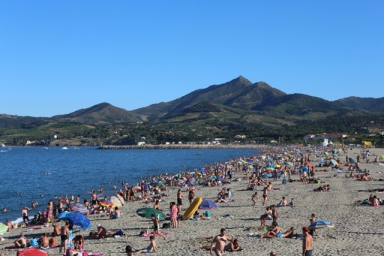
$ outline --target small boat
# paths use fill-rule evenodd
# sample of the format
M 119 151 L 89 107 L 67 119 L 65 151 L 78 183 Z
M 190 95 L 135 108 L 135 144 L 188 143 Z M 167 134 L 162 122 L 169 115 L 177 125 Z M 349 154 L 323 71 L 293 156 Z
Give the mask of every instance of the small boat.
M 67 147 L 63 147 L 62 150 L 67 150 L 68 148 Z
M 1 146 L 2 147 L 6 147 L 6 145 L 2 143 Z
M 48 147 L 44 147 L 44 149 L 48 149 Z

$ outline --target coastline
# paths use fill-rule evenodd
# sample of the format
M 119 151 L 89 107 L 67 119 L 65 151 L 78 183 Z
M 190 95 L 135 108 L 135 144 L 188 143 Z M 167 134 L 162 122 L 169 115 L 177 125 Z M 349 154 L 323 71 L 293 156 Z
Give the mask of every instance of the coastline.
M 310 214 L 315 213 L 318 219 L 330 221 L 334 224 L 336 228 L 318 230 L 319 236 L 314 239 L 314 255 L 382 255 L 381 241 L 384 236 L 382 232 L 384 225 L 382 221 L 383 213 L 383 205 L 378 208 L 354 204 L 358 200 L 366 199 L 372 193 L 381 198 L 380 192 L 367 192 L 371 189 L 383 188 L 383 178 L 384 166 L 368 163 L 361 163 L 359 168 L 369 170 L 371 175 L 376 180 L 370 181 L 358 181 L 354 179 L 344 177 L 345 172 L 338 172 L 330 170 L 326 172 L 319 172 L 316 176 L 331 186 L 331 192 L 312 192 L 320 184 L 306 184 L 299 182 L 289 182 L 283 185 L 281 180 L 273 181 L 269 179 L 277 190 L 271 190 L 267 205 L 277 204 L 284 195 L 288 199 L 295 198 L 296 207 L 292 208 L 278 208 L 281 218 L 277 221 L 283 231 L 293 226 L 297 233 L 301 233 L 301 227 L 309 225 Z M 211 210 L 211 219 L 201 220 L 188 220 L 180 222 L 180 228 L 174 229 L 160 229 L 169 234 L 166 240 L 158 237 L 157 244 L 160 249 L 155 255 L 209 255 L 209 251 L 197 249 L 202 246 L 211 244 L 205 237 L 217 236 L 221 228 L 227 228 L 227 234 L 233 234 L 240 240 L 240 245 L 244 250 L 240 252 L 225 253 L 231 255 L 268 255 L 273 250 L 279 255 L 301 255 L 301 240 L 288 238 L 282 239 L 260 239 L 259 235 L 264 233 L 257 228 L 260 224 L 259 218 L 266 210 L 261 204 L 262 186 L 253 191 L 242 191 L 247 187 L 248 181 L 242 172 L 235 172 L 233 178 L 241 178 L 241 181 L 234 181 L 224 187 L 232 188 L 235 193 L 233 202 L 219 204 L 219 208 Z M 153 207 L 153 203 L 146 204 L 139 201 L 126 203 L 121 209 L 124 214 L 121 219 L 111 220 L 101 215 L 90 215 L 93 227 L 91 231 L 96 229 L 98 223 L 109 229 L 123 229 L 127 236 L 100 240 L 85 240 L 85 247 L 87 251 L 103 253 L 107 255 L 124 255 L 125 246 L 130 245 L 136 249 L 145 248 L 149 243 L 149 239 L 140 237 L 139 232 L 152 226 L 151 221 L 137 216 L 135 211 L 142 207 Z M 211 200 L 215 200 L 222 187 L 209 187 L 197 186 L 196 196 Z M 169 202 L 176 201 L 177 188 L 171 188 L 159 206 L 167 212 Z M 10 245 L 22 229 L 16 229 L 6 234 L 0 248 Z M 52 227 L 25 233 L 28 239 L 34 236 L 40 237 L 43 232 L 52 232 Z M 257 191 L 259 196 L 256 206 L 252 207 L 251 195 Z M 183 213 L 188 207 L 187 194 L 183 188 L 184 199 L 182 209 Z M 348 156 L 355 158 L 360 151 L 358 148 L 348 152 Z M 370 149 L 373 154 L 384 155 L 384 149 Z M 47 251 L 49 255 L 60 255 L 57 249 Z M 5 255 L 15 255 L 16 250 L 5 250 Z M 87 238 L 89 230 L 79 232 Z M 316 158 L 312 156 L 311 161 L 314 165 L 318 163 Z M 340 159 L 346 156 L 341 152 Z M 326 168 L 315 168 L 319 170 Z M 292 176 L 296 179 L 297 175 Z M 271 221 L 266 222 L 270 225 Z M 224 217 L 229 215 L 233 217 Z

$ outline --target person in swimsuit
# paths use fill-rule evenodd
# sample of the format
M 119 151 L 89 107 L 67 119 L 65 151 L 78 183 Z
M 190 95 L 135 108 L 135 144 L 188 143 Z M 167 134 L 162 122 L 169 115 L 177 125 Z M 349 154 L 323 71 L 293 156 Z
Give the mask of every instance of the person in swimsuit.
M 195 189 L 196 189 L 193 184 L 189 189 L 188 192 L 189 192 L 188 197 L 190 203 L 191 205 L 194 198 L 195 194 Z
M 178 210 L 175 202 L 171 202 L 171 223 L 172 228 L 177 228 L 178 226 L 177 216 L 178 214 Z
M 150 245 L 148 247 L 135 252 L 135 254 L 146 253 L 151 253 L 158 252 L 159 248 L 156 245 L 156 239 L 155 235 L 151 235 L 153 236 L 150 236 Z
M 264 187 L 263 192 L 263 206 L 265 206 L 265 204 L 268 198 L 268 186 L 266 187 Z
M 304 236 L 302 246 L 302 256 L 312 256 L 313 246 L 313 238 L 309 233 L 309 228 L 307 227 L 303 227 L 303 232 Z
M 158 235 L 163 237 L 165 241 L 166 237 L 166 236 L 160 232 L 159 220 L 156 218 L 154 214 L 152 214 L 151 216 L 152 222 L 153 220 L 154 230 L 153 234 L 154 236 Z
M 225 251 L 228 252 L 238 251 L 242 250 L 239 245 L 239 243 L 237 239 L 234 239 L 233 244 L 232 242 L 226 245 L 225 247 Z
M 26 205 L 22 210 L 22 215 L 23 221 L 24 223 L 29 222 L 28 211 L 29 210 L 30 210 Z
M 52 247 L 56 247 L 57 245 L 57 239 L 55 234 L 52 234 L 52 236 L 49 240 L 49 246 Z
M 234 242 L 234 237 L 232 234 L 230 238 L 226 235 L 226 231 L 223 227 L 220 231 L 220 234 L 215 237 L 212 242 L 210 248 L 210 254 L 212 254 L 214 250 L 216 255 L 217 256 L 221 256 L 225 253 L 224 252 L 227 240 L 228 241 L 232 243 Z
M 181 189 L 178 189 L 177 196 L 177 205 L 178 203 L 181 207 L 182 203 L 183 195 Z
M 61 227 L 61 246 L 59 250 L 60 254 L 62 251 L 63 248 L 65 253 L 67 249 L 67 244 L 69 237 L 69 227 L 70 223 L 68 222 L 66 222 L 64 226 Z
M 251 197 L 253 204 L 253 206 L 255 206 L 258 198 L 257 193 L 256 191 L 252 196 L 252 199 Z
M 14 242 L 16 248 L 25 248 L 27 243 L 26 238 L 25 238 L 23 233 L 20 233 L 20 237 L 16 240 Z
M 50 245 L 49 242 L 48 233 L 44 233 L 44 235 L 39 239 L 40 245 L 40 249 L 49 249 Z

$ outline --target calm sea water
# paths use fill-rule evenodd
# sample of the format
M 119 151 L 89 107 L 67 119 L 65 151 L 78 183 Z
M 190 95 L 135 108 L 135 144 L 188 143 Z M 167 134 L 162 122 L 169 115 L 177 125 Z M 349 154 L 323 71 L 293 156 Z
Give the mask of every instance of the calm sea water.
M 97 189 L 102 186 L 106 195 L 113 195 L 113 184 L 120 188 L 122 180 L 133 185 L 144 176 L 165 173 L 176 173 L 181 170 L 186 171 L 201 167 L 207 164 L 213 164 L 220 161 L 225 161 L 234 157 L 256 155 L 257 150 L 235 149 L 214 149 L 158 150 L 98 150 L 94 147 L 83 147 L 79 149 L 70 147 L 66 151 L 56 146 L 46 149 L 39 147 L 14 147 L 12 148 L 0 148 L 0 168 L 1 172 L 0 187 L 0 209 L 7 208 L 10 212 L 0 213 L 0 222 L 4 223 L 6 219 L 14 220 L 20 217 L 23 205 L 31 208 L 31 200 L 39 201 L 39 207 L 29 212 L 30 217 L 45 208 L 48 201 L 56 195 L 81 195 L 81 201 L 89 199 L 92 188 Z

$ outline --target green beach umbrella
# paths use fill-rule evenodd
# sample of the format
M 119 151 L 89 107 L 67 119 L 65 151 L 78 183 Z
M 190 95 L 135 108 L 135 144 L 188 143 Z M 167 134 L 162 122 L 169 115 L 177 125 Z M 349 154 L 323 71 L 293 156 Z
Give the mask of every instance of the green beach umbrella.
M 136 213 L 140 216 L 149 219 L 151 219 L 151 215 L 154 214 L 157 219 L 160 220 L 165 220 L 165 215 L 164 213 L 153 208 L 141 208 L 136 211 Z
M 8 229 L 8 226 L 2 223 L 0 223 L 0 234 L 6 233 Z
M 380 160 L 384 161 L 384 155 L 381 155 L 380 158 Z

